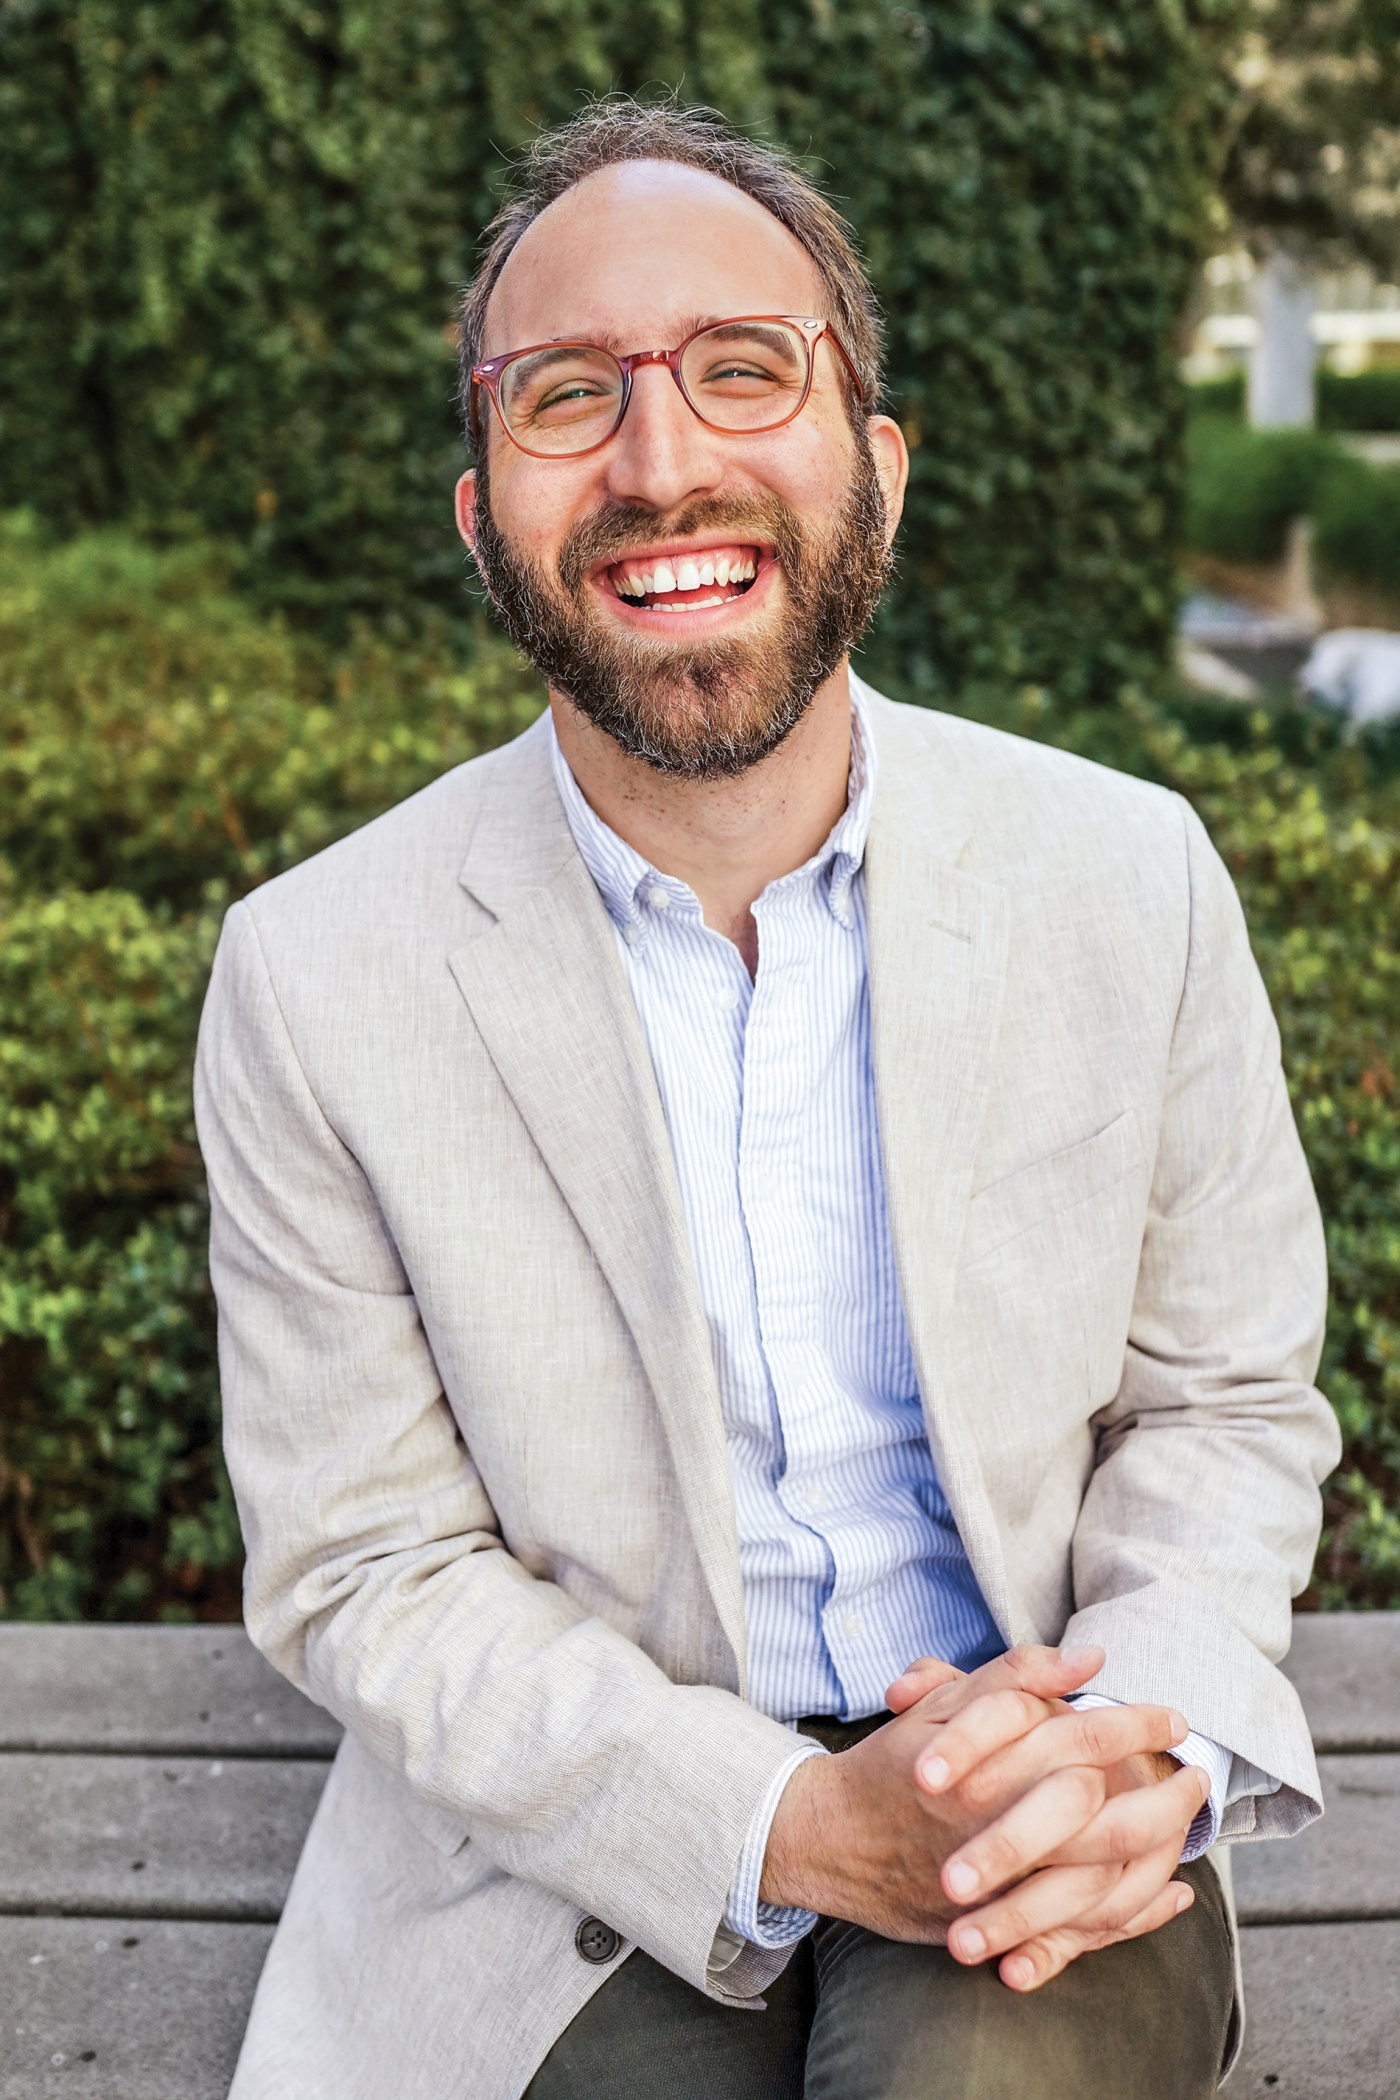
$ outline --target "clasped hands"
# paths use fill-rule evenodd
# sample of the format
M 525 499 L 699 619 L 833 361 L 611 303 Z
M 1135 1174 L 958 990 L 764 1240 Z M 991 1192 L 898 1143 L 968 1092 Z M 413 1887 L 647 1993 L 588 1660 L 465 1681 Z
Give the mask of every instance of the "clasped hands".
M 1103 1651 L 1020 1647 L 968 1675 L 929 1657 L 914 1664 L 889 1690 L 886 1701 L 896 1718 L 847 1751 L 802 1763 L 783 1791 L 770 1833 L 760 1892 L 762 1900 L 846 1919 L 895 1940 L 941 1944 L 968 1966 L 998 1958 L 1001 1981 L 1019 1992 L 1038 1988 L 1082 1953 L 1153 1931 L 1191 1905 L 1191 1887 L 1172 1880 L 1190 1825 L 1209 1794 L 1209 1774 L 1165 1755 L 1189 1733 L 1183 1717 L 1165 1708 L 1142 1705 L 1075 1709 L 1064 1702 L 1102 1669 Z

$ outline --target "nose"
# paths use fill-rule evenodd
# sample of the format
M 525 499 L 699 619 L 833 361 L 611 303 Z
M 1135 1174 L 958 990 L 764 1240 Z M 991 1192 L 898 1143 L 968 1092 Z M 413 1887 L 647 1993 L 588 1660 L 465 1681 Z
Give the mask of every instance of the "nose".
M 723 478 L 726 466 L 722 437 L 702 424 L 686 403 L 668 368 L 663 363 L 635 367 L 627 413 L 605 456 L 609 493 L 617 500 L 668 512 L 696 496 L 713 492 Z

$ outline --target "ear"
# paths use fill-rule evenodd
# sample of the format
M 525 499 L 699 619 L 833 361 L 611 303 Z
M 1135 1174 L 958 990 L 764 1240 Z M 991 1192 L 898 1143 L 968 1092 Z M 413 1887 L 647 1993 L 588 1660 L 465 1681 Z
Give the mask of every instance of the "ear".
M 876 415 L 867 419 L 866 429 L 885 506 L 887 544 L 892 541 L 901 518 L 910 465 L 908 447 L 899 424 L 888 416 Z
M 475 557 L 476 485 L 475 469 L 465 471 L 455 486 L 455 518 L 459 534 Z

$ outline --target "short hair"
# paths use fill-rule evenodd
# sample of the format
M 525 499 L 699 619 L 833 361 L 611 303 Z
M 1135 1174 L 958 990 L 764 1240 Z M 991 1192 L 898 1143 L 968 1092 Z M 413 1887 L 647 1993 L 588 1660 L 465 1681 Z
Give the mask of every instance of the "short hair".
M 745 137 L 711 107 L 645 103 L 616 93 L 593 102 L 564 124 L 538 135 L 519 161 L 513 189 L 484 232 L 481 267 L 465 292 L 459 310 L 459 399 L 467 437 L 480 454 L 482 435 L 472 397 L 471 370 L 481 358 L 487 306 L 508 258 L 528 228 L 549 206 L 588 175 L 627 161 L 652 160 L 697 168 L 730 184 L 766 208 L 810 254 L 830 309 L 825 317 L 836 329 L 858 372 L 868 413 L 874 410 L 880 396 L 883 346 L 879 308 L 846 220 L 781 150 Z

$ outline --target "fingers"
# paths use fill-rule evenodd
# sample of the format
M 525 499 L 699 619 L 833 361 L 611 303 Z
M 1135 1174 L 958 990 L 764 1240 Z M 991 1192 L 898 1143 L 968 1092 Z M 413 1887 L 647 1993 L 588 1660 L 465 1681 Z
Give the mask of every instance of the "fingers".
M 1004 1813 L 951 1854 L 944 1864 L 940 1878 L 945 1892 L 954 1903 L 968 1905 L 1024 1876 L 1083 1830 L 1104 1804 L 1107 1789 L 1102 1771 L 1092 1766 L 1074 1766 L 1054 1771 L 1016 1800 Z M 1043 1928 L 1041 1923 L 1028 1925 L 1016 1936 L 1024 1937 Z M 1120 1870 L 1116 1862 L 1109 1862 L 1110 1878 Z M 1069 1913 L 1043 1923 L 1059 1923 Z M 1078 1865 L 1065 1872 L 1083 1872 Z
M 1132 1921 L 1158 1901 L 1177 1864 L 1180 1848 L 1170 1844 L 1125 1867 L 1107 1864 L 1068 1868 L 1045 1867 L 950 1926 L 949 1945 L 959 1959 L 984 1959 L 1013 1950 L 1032 1940 L 1062 1933 L 1072 1926 L 1081 1938 L 1080 1952 L 1127 1930 Z M 982 1954 L 972 1951 L 980 1942 Z
M 1081 1926 L 1071 1925 L 1023 1944 L 1002 1959 L 998 1967 L 1001 1980 L 1014 1990 L 1027 1991 L 1039 1988 L 1080 1955 L 1120 1941 L 1136 1938 L 1161 1928 L 1190 1908 L 1195 1898 L 1189 1885 L 1172 1881 L 1155 1900 L 1125 1926 L 1113 1932 L 1086 1935 Z
M 885 1697 L 892 1712 L 903 1712 L 929 1693 L 960 1679 L 965 1699 L 1003 1689 L 1020 1690 L 1042 1699 L 1062 1699 L 1097 1675 L 1105 1660 L 1104 1651 L 1097 1647 L 1063 1650 L 1027 1644 L 1015 1647 L 970 1673 L 953 1672 L 951 1666 L 926 1657 L 915 1663 L 889 1688 Z
M 1122 1878 L 1122 1869 L 1112 1866 L 1048 1867 L 1017 1883 L 1013 1891 L 964 1918 L 959 1918 L 949 1929 L 947 1947 L 958 1961 L 973 1965 L 1016 1949 L 1040 1937 L 1048 1937 L 1080 1919 L 1103 1901 Z
M 949 1684 L 965 1681 L 966 1673 L 936 1658 L 924 1657 L 911 1664 L 887 1689 L 884 1702 L 891 1713 L 901 1714 L 931 1692 Z
M 1023 1789 L 1042 1773 L 1059 1765 L 1084 1764 L 1106 1767 L 1143 1751 L 1171 1749 L 1189 1733 L 1185 1719 L 1170 1709 L 1146 1706 L 1089 1708 L 1040 1718 L 1041 1705 L 1024 1692 L 1007 1690 L 975 1698 L 941 1727 L 915 1763 L 916 1784 L 933 1796 L 961 1784 L 976 1766 L 987 1765 L 977 1783 L 990 1800 L 1007 1791 Z M 998 1754 L 1015 1744 L 1016 1755 L 994 1762 Z
M 1116 1795 L 1075 1835 L 1052 1854 L 1055 1864 L 1124 1863 L 1144 1856 L 1176 1836 L 1182 1844 L 1198 1811 L 1210 1795 L 1210 1775 L 1201 1767 L 1182 1766 L 1169 1778 Z

